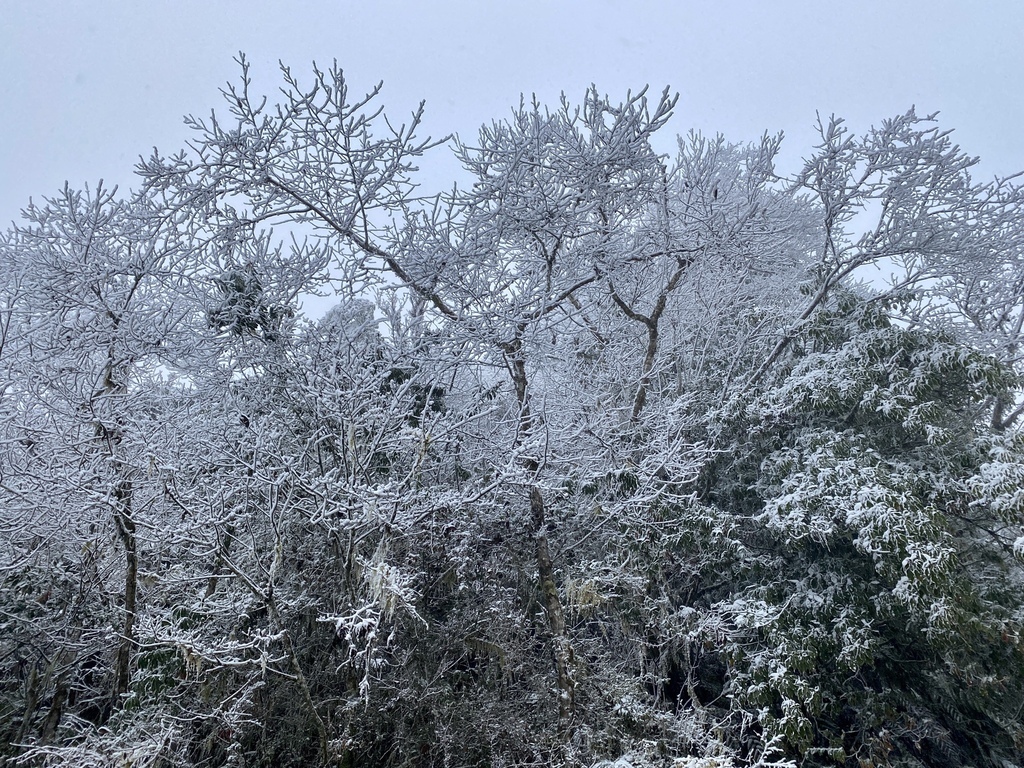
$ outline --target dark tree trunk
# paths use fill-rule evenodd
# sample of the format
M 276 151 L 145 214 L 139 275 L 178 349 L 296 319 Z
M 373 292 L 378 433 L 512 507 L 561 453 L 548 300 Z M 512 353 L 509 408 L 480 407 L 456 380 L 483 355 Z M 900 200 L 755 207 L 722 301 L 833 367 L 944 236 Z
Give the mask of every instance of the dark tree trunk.
M 113 709 L 118 708 L 121 700 L 128 691 L 131 672 L 131 658 L 135 643 L 134 627 L 136 615 L 138 564 L 136 529 L 132 516 L 132 487 L 130 481 L 121 481 L 114 494 L 115 508 L 114 514 L 117 531 L 125 551 L 124 617 L 114 663 Z
M 554 579 L 554 566 L 550 555 L 546 531 L 546 514 L 544 502 L 540 489 L 535 486 L 530 489 L 531 522 L 536 548 L 536 560 L 545 609 L 553 641 L 553 650 L 558 691 L 559 727 L 562 734 L 567 736 L 573 719 L 575 700 L 575 680 L 573 676 L 574 655 L 571 643 L 567 635 L 563 608 Z

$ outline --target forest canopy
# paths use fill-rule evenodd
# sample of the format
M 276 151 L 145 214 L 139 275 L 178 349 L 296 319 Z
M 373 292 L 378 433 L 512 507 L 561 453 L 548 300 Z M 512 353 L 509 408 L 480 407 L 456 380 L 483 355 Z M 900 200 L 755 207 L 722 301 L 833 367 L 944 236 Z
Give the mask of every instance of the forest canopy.
M 470 139 L 421 137 L 422 107 L 403 122 L 382 110 L 379 90 L 353 95 L 337 67 L 299 77 L 286 68 L 274 96 L 255 95 L 246 61 L 210 117 L 188 117 L 185 150 L 140 159 L 137 193 L 68 188 L 34 206 L 0 238 L 0 764 L 35 766 L 588 766 L 710 768 L 1024 766 L 1024 394 L 1024 187 L 1014 178 L 975 181 L 972 158 L 932 116 L 902 113 L 857 136 L 838 117 L 824 119 L 797 175 L 776 172 L 781 134 L 746 145 L 690 132 L 671 156 L 657 151 L 677 99 L 645 89 L 616 101 L 594 90 L 552 106 L 525 101 Z M 446 190 L 423 189 L 416 174 L 419 157 L 453 151 L 470 181 Z M 322 317 L 302 311 L 313 295 L 331 303 Z

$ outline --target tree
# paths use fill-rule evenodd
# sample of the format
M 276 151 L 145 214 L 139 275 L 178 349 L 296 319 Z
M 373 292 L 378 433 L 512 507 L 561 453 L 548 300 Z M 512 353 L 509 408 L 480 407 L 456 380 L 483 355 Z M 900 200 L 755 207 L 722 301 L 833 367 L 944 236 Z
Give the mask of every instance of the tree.
M 437 143 L 417 138 L 422 108 L 399 128 L 377 105 L 380 87 L 355 100 L 336 66 L 303 85 L 286 68 L 280 106 L 255 97 L 244 59 L 241 84 L 226 88 L 227 114 L 187 120 L 194 136 L 186 152 L 141 162 L 142 193 L 128 201 L 65 193 L 2 241 L 5 275 L 0 301 L 5 555 L 0 608 L 13 633 L 3 648 L 8 754 L 43 764 L 323 765 L 592 764 L 788 766 L 802 764 L 1004 765 L 1021 761 L 1020 563 L 1015 294 L 995 287 L 1017 262 L 1017 186 L 970 184 L 971 159 L 911 112 L 854 139 L 833 119 L 802 174 L 787 182 L 773 168 L 781 136 L 740 147 L 691 133 L 671 160 L 652 148 L 676 106 L 672 95 L 630 94 L 619 104 L 591 89 L 579 105 L 526 103 L 453 148 L 471 181 L 434 197 L 417 196 L 413 162 Z M 318 320 L 302 315 L 303 296 L 332 291 L 338 303 Z M 901 275 L 880 291 L 854 282 L 879 263 Z M 850 233 L 865 206 L 878 216 L 862 235 Z M 978 277 L 962 292 L 955 277 Z
M 142 382 L 177 344 L 181 322 L 190 310 L 175 294 L 190 276 L 178 241 L 155 226 L 155 213 L 145 200 L 122 201 L 100 187 L 92 194 L 65 189 L 60 196 L 26 210 L 27 225 L 9 231 L 0 245 L 4 276 L 5 334 L 2 353 L 5 413 L 4 502 L 9 564 L 3 571 L 17 601 L 24 599 L 30 573 L 49 572 L 36 598 L 38 630 L 29 634 L 35 639 L 16 653 L 28 675 L 25 710 L 18 726 L 18 741 L 37 735 L 42 744 L 52 741 L 73 697 L 79 719 L 102 725 L 122 704 L 129 687 L 137 636 L 140 555 L 139 524 L 150 516 L 158 498 L 151 471 L 160 456 Z M 116 566 L 108 536 L 114 533 L 122 562 Z M 114 573 L 122 580 L 115 600 L 108 590 Z M 48 698 L 49 710 L 41 720 L 34 706 Z M 17 617 L 15 638 L 23 636 L 25 618 Z M 116 649 L 112 659 L 102 646 L 112 642 Z
M 843 761 L 850 754 L 862 760 L 934 764 L 1014 760 L 1020 736 L 1013 714 L 1021 697 L 1016 598 L 1005 602 L 1019 573 L 1007 535 L 979 483 L 991 438 L 977 418 L 986 397 L 1000 396 L 1015 380 L 995 361 L 948 338 L 895 326 L 878 308 L 852 296 L 847 308 L 820 317 L 807 334 L 819 349 L 801 356 L 781 383 L 736 413 L 735 448 L 716 471 L 721 477 L 711 498 L 751 521 L 738 529 L 746 554 L 735 560 L 738 582 L 749 578 L 750 588 L 735 590 L 710 609 L 726 618 L 734 632 L 728 652 L 732 706 L 748 707 L 766 738 L 779 737 L 813 762 Z

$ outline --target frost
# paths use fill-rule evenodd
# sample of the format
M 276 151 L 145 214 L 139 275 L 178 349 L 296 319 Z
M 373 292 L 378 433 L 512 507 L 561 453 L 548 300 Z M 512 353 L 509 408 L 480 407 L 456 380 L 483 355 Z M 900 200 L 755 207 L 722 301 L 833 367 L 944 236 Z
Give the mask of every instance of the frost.
M 423 112 L 396 121 L 377 106 L 378 90 L 354 95 L 338 65 L 299 77 L 284 67 L 276 102 L 261 99 L 244 60 L 220 110 L 189 118 L 187 150 L 141 161 L 139 194 L 63 190 L 0 239 L 0 709 L 0 761 L 30 765 L 598 765 L 617 768 L 755 768 L 908 762 L 999 766 L 1021 743 L 1020 617 L 1024 616 L 1024 453 L 1020 433 L 1024 188 L 1011 179 L 976 185 L 969 158 L 930 119 L 907 111 L 855 137 L 838 118 L 824 120 L 804 168 L 787 181 L 775 174 L 781 135 L 740 146 L 692 132 L 670 157 L 657 148 L 677 99 L 645 90 L 614 102 L 591 87 L 578 104 L 525 102 L 471 138 L 421 139 Z M 469 181 L 444 191 L 419 188 L 415 169 L 425 152 L 453 150 Z M 889 289 L 855 282 L 881 265 L 895 274 Z M 317 320 L 301 310 L 312 294 L 337 304 Z

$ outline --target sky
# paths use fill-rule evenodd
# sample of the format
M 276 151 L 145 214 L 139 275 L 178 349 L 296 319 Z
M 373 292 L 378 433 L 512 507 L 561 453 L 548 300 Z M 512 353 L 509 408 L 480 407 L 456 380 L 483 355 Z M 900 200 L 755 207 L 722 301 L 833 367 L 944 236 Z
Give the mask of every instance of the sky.
M 353 91 L 364 91 L 383 80 L 382 104 L 399 121 L 426 100 L 425 134 L 473 137 L 480 124 L 508 116 L 522 93 L 553 105 L 563 91 L 577 103 L 591 84 L 617 101 L 648 84 L 657 92 L 667 86 L 680 94 L 671 132 L 721 132 L 731 142 L 755 141 L 763 132 L 786 132 L 780 170 L 792 171 L 813 146 L 816 114 L 842 116 L 857 133 L 915 105 L 919 114 L 941 112 L 939 119 L 966 151 L 983 159 L 975 176 L 980 180 L 1024 170 L 1024 4 L 1016 0 L 866 0 L 840 3 L 817 0 L 515 0 L 353 1 L 349 0 L 201 0 L 0 0 L 0 226 L 7 228 L 30 199 L 56 194 L 66 181 L 76 188 L 102 180 L 125 190 L 134 186 L 133 165 L 156 146 L 165 154 L 180 149 L 190 136 L 182 117 L 220 109 L 219 88 L 238 77 L 237 53 L 248 56 L 257 88 L 271 94 L 279 83 L 279 61 L 300 75 L 337 60 Z M 458 168 L 447 153 L 424 161 L 424 191 L 447 188 Z

